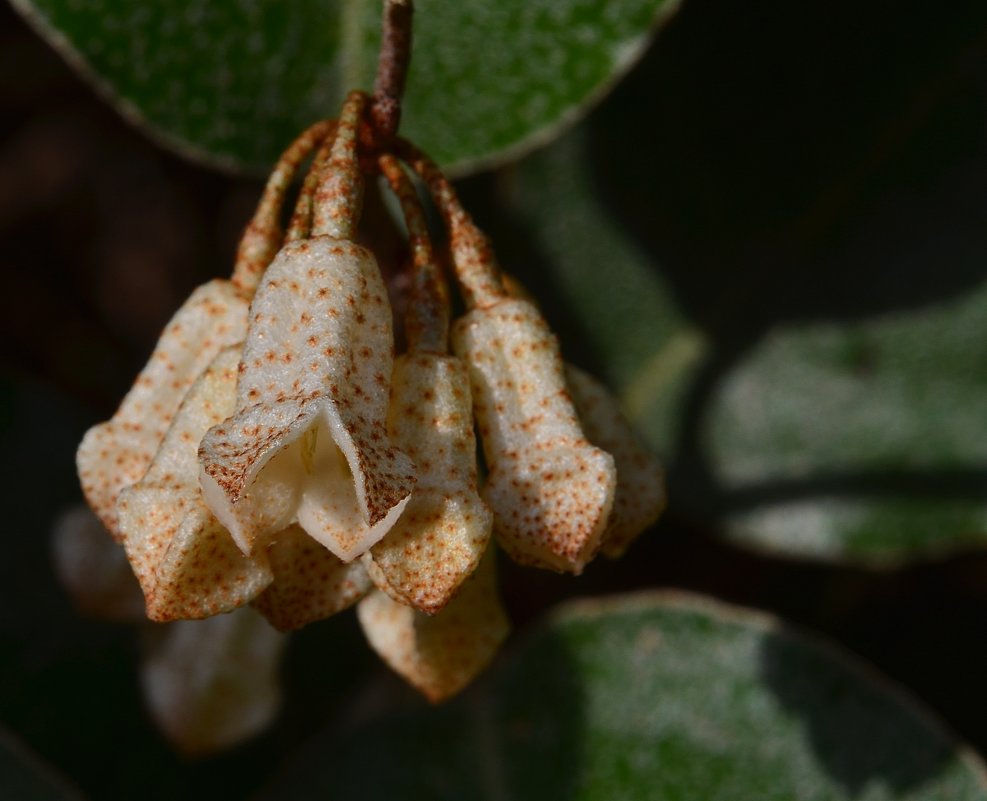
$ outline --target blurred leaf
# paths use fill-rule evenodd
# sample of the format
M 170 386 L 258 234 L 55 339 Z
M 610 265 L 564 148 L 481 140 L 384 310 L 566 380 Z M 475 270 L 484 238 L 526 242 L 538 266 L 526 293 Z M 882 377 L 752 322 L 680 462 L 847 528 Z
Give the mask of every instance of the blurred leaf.
M 436 709 L 420 705 L 376 719 L 312 744 L 263 798 L 307 799 L 553 799 L 575 801 L 634 799 L 772 800 L 987 799 L 982 764 L 954 743 L 906 699 L 846 657 L 763 616 L 690 596 L 646 594 L 570 604 L 532 634 L 495 674 L 457 700 Z
M 710 401 L 706 429 L 710 465 L 727 497 L 733 537 L 756 544 L 824 556 L 892 557 L 897 553 L 987 542 L 987 460 L 982 443 L 987 442 L 987 420 L 982 403 L 987 394 L 987 287 L 986 283 L 960 299 L 913 311 L 889 312 L 862 322 L 790 325 L 771 332 L 730 370 Z
M 602 110 L 554 146 L 525 160 L 502 182 L 502 209 L 511 209 L 526 236 L 501 233 L 498 246 L 504 266 L 538 288 L 548 314 L 565 330 L 562 341 L 582 341 L 582 352 L 569 357 L 594 367 L 622 393 L 629 414 L 671 469 L 671 508 L 722 528 L 731 537 L 756 547 L 824 558 L 887 562 L 987 541 L 987 420 L 983 404 L 987 383 L 987 273 L 966 275 L 952 268 L 920 277 L 906 289 L 894 286 L 895 267 L 922 268 L 895 262 L 870 273 L 864 267 L 850 267 L 858 293 L 875 296 L 877 309 L 856 309 L 860 296 L 844 295 L 846 277 L 827 275 L 828 266 L 791 258 L 745 276 L 663 262 L 622 214 L 626 207 L 601 188 L 594 121 L 606 119 L 610 128 L 641 105 L 641 93 L 624 98 L 619 92 Z M 653 193 L 652 229 L 668 224 L 660 215 L 664 196 L 653 184 L 622 183 L 640 205 Z M 631 149 L 609 156 L 621 165 L 639 162 L 640 154 Z M 648 206 L 635 210 L 638 225 L 648 225 Z
M 80 801 L 82 797 L 73 789 L 68 786 L 48 767 L 16 741 L 4 730 L 0 728 L 0 785 L 4 798 L 15 799 L 19 801 Z
M 317 119 L 335 115 L 346 90 L 372 87 L 379 37 L 381 3 L 363 0 L 283 2 L 276 0 L 173 0 L 123 5 L 97 0 L 14 0 L 16 5 L 44 36 L 106 93 L 124 114 L 182 152 L 223 165 L 265 169 L 296 134 Z M 415 48 L 405 107 L 404 131 L 441 162 L 462 171 L 481 162 L 500 160 L 547 139 L 584 110 L 638 58 L 658 17 L 675 6 L 675 0 L 537 0 L 458 0 L 420 0 L 416 5 Z

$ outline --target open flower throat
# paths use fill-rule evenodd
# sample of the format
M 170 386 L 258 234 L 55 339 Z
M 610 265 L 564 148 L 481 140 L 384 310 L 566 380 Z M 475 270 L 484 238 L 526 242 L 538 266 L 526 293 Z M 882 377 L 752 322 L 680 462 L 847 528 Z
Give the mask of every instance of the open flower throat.
M 204 618 L 251 604 L 279 630 L 295 629 L 356 604 L 368 640 L 389 664 L 430 698 L 439 700 L 459 690 L 489 662 L 509 628 L 496 591 L 493 538 L 510 557 L 523 564 L 578 574 L 598 552 L 615 557 L 659 516 L 665 501 L 660 467 L 639 445 L 606 389 L 561 361 L 557 342 L 533 303 L 506 289 L 489 247 L 438 168 L 409 142 L 367 145 L 367 97 L 353 92 L 337 120 L 314 124 L 281 157 L 244 236 L 231 279 L 213 281 L 195 291 L 166 328 L 152 356 L 113 418 L 87 432 L 78 452 L 80 479 L 90 505 L 123 548 L 145 594 L 147 616 L 158 621 Z M 372 254 L 356 242 L 364 180 L 381 174 L 401 205 L 413 256 L 405 331 L 406 351 L 396 356 L 387 288 Z M 426 184 L 449 232 L 450 261 L 466 310 L 451 324 L 449 291 L 436 259 L 409 170 Z M 287 195 L 303 162 L 312 160 L 287 231 L 278 224 Z M 487 474 L 480 488 L 474 430 L 481 438 Z

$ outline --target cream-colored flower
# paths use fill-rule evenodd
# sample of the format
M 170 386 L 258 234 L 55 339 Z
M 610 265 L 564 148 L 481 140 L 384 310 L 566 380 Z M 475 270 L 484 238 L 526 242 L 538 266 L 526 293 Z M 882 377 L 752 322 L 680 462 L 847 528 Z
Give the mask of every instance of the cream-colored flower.
M 290 631 L 328 617 L 348 608 L 365 596 L 373 586 L 361 561 L 345 563 L 295 524 L 279 532 L 266 552 L 274 577 L 273 583 L 253 601 L 253 605 L 276 628 L 282 631 Z
M 181 750 L 191 754 L 202 754 L 222 750 L 240 742 L 266 728 L 280 708 L 281 694 L 277 673 L 286 638 L 270 627 L 258 613 L 248 607 L 231 614 L 217 615 L 204 620 L 178 621 L 149 632 L 151 639 L 141 666 L 141 684 L 151 713 L 156 723 Z
M 119 523 L 127 556 L 145 594 L 148 618 L 160 621 L 204 618 L 240 607 L 258 595 L 274 578 L 264 550 L 254 557 L 245 557 L 205 504 L 198 482 L 198 443 L 208 428 L 229 415 L 235 399 L 239 345 L 222 351 L 189 389 L 143 479 L 121 491 L 117 506 Z
M 476 448 L 466 365 L 452 357 L 416 352 L 399 357 L 394 376 L 389 421 L 394 440 L 412 457 L 418 469 L 418 483 L 407 507 L 393 529 L 372 550 L 366 564 L 373 582 L 396 601 L 430 614 L 442 609 L 477 566 L 491 538 L 492 514 L 477 492 Z
M 77 453 L 77 467 L 86 500 L 115 539 L 122 540 L 115 502 L 121 490 L 139 480 L 147 469 L 185 394 L 198 376 L 221 350 L 243 340 L 246 330 L 248 300 L 231 281 L 217 279 L 195 290 L 167 325 L 148 363 L 110 421 L 95 426 L 86 433 Z
M 405 323 L 408 352 L 397 359 L 393 377 L 388 421 L 392 439 L 412 457 L 418 470 L 418 483 L 407 507 L 393 529 L 365 556 L 366 567 L 375 584 L 395 601 L 432 615 L 442 609 L 476 568 L 490 540 L 493 515 L 478 495 L 476 447 L 467 368 L 461 360 L 448 354 L 448 290 L 435 261 L 422 207 L 405 172 L 393 156 L 383 155 L 378 163 L 402 205 L 414 256 L 412 287 Z
M 408 143 L 369 146 L 359 136 L 366 96 L 350 94 L 338 123 L 320 123 L 287 150 L 244 237 L 233 278 L 198 289 L 165 331 L 153 358 L 112 420 L 88 433 L 78 461 L 87 497 L 123 546 L 145 595 L 147 615 L 156 620 L 209 618 L 209 625 L 171 627 L 143 673 L 158 722 L 187 750 L 205 749 L 238 738 L 271 717 L 278 701 L 272 673 L 282 641 L 252 611 L 219 616 L 249 603 L 277 630 L 295 629 L 355 605 L 367 638 L 388 664 L 433 701 L 458 693 L 492 658 L 510 628 L 496 590 L 493 536 L 517 562 L 578 574 L 599 551 L 615 557 L 660 514 L 665 502 L 661 469 L 637 441 L 610 394 L 586 375 L 563 366 L 557 342 L 534 303 L 506 290 L 490 248 L 435 165 Z M 401 203 L 415 260 L 405 324 L 407 351 L 395 359 L 392 314 L 385 285 L 372 253 L 354 241 L 370 156 Z M 423 210 L 399 157 L 426 180 L 450 231 L 452 263 L 468 312 L 450 330 L 449 291 L 432 250 Z M 277 222 L 288 185 L 302 157 L 320 144 L 285 236 Z M 488 476 L 479 489 L 474 421 L 481 437 Z M 195 674 L 182 681 L 180 665 Z
M 408 457 L 390 443 L 386 422 L 394 350 L 391 313 L 386 290 L 373 254 L 352 241 L 363 188 L 357 154 L 357 129 L 365 98 L 353 92 L 344 106 L 333 147 L 314 201 L 311 238 L 286 244 L 263 275 L 251 308 L 238 382 L 235 414 L 207 432 L 200 443 L 200 480 L 206 501 L 246 555 L 268 545 L 271 535 L 294 522 L 346 563 L 354 559 L 378 542 L 401 514 L 415 484 L 414 467 Z
M 613 507 L 608 525 L 602 536 L 601 553 L 610 558 L 619 558 L 636 538 L 658 520 L 667 503 L 663 469 L 657 460 L 641 443 L 636 433 L 621 411 L 619 402 L 606 387 L 584 371 L 572 365 L 565 365 L 566 382 L 584 431 L 589 441 L 612 455 L 617 469 L 617 488 Z
M 463 689 L 490 663 L 509 631 L 509 625 L 496 589 L 495 552 L 491 549 L 473 574 L 464 583 L 456 597 L 441 611 L 431 616 L 395 601 L 382 592 L 373 592 L 357 605 L 357 615 L 369 643 L 391 668 L 433 702 L 441 701 Z
M 253 553 L 256 542 L 265 547 L 270 535 L 295 522 L 344 561 L 351 561 L 380 539 L 401 513 L 414 485 L 414 469 L 409 459 L 390 444 L 385 424 L 393 348 L 390 309 L 384 285 L 372 254 L 354 243 L 320 236 L 285 246 L 265 274 L 253 303 L 237 388 L 236 413 L 204 435 L 200 445 L 201 482 L 206 501 L 245 553 Z
M 498 542 L 517 562 L 579 574 L 597 552 L 613 505 L 617 476 L 612 456 L 587 442 L 568 393 L 558 343 L 534 305 L 507 294 L 488 241 L 466 213 L 447 180 L 427 157 L 405 141 L 398 150 L 428 184 L 450 232 L 452 264 L 469 311 L 453 327 L 453 351 L 469 365 L 473 405 L 489 474 L 482 494 L 494 512 Z
M 278 219 L 285 194 L 301 161 L 325 137 L 332 125 L 322 121 L 308 128 L 283 154 L 269 180 L 255 214 L 243 237 L 231 280 L 215 279 L 194 291 L 165 328 L 149 360 L 111 420 L 89 429 L 77 452 L 77 467 L 86 500 L 115 539 L 121 540 L 115 504 L 120 491 L 143 477 L 188 388 L 221 350 L 244 340 L 249 301 L 259 276 L 280 243 L 281 233 Z
M 617 475 L 612 455 L 590 444 L 584 435 L 566 387 L 557 342 L 535 308 L 526 301 L 507 298 L 469 312 L 453 326 L 454 350 L 469 364 L 475 414 L 489 472 L 483 495 L 494 511 L 498 541 L 515 561 L 578 574 L 596 554 L 613 505 Z

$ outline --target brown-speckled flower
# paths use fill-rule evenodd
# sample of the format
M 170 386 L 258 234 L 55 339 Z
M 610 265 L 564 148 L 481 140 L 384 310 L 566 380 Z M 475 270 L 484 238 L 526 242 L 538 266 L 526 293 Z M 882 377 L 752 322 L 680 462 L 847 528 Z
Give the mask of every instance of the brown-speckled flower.
M 498 548 L 520 563 L 579 575 L 599 552 L 616 558 L 660 513 L 665 503 L 662 470 L 638 442 L 614 400 L 599 383 L 561 360 L 559 345 L 533 301 L 506 287 L 486 238 L 473 223 L 440 170 L 410 142 L 374 137 L 365 94 L 349 95 L 339 121 L 314 125 L 286 152 L 245 235 L 232 281 L 215 281 L 194 294 L 165 331 L 157 350 L 113 420 L 89 431 L 79 451 L 80 476 L 89 503 L 123 547 L 144 594 L 146 615 L 158 621 L 205 619 L 251 604 L 276 630 L 293 630 L 355 605 L 367 639 L 388 665 L 433 701 L 460 691 L 491 662 L 510 629 L 496 583 Z M 399 201 L 413 257 L 407 279 L 404 352 L 396 353 L 389 293 L 371 251 L 357 243 L 365 177 L 379 174 Z M 435 253 L 409 169 L 423 180 L 449 232 L 451 266 L 467 312 L 452 324 L 450 290 Z M 242 626 L 255 627 L 260 617 L 238 613 L 234 622 L 215 623 L 215 668 L 222 676 Z M 194 649 L 198 633 L 178 634 L 145 671 L 167 688 L 169 664 Z M 276 224 L 287 189 L 301 161 L 316 150 L 287 234 Z M 195 739 L 196 721 L 163 719 L 162 724 Z M 265 682 L 256 707 L 269 717 L 274 698 Z M 482 481 L 475 429 L 480 434 L 486 475 Z M 198 696 L 181 708 L 205 709 L 209 703 Z M 270 644 L 257 653 L 266 660 L 277 649 Z

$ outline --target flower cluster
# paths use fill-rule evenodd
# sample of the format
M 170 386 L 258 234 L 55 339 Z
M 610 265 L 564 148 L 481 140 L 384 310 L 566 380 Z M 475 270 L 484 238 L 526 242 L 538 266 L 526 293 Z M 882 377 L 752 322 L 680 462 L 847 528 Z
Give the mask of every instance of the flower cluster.
M 338 121 L 320 122 L 304 132 L 279 160 L 242 242 L 231 280 L 216 280 L 196 290 L 167 326 L 149 362 L 111 420 L 89 430 L 78 451 L 79 474 L 88 503 L 123 548 L 144 593 L 147 616 L 155 621 L 198 620 L 251 605 L 279 630 L 295 629 L 354 605 L 368 640 L 388 664 L 433 701 L 460 690 L 489 662 L 509 630 L 496 587 L 494 542 L 518 563 L 578 574 L 598 552 L 615 558 L 659 516 L 665 501 L 661 468 L 640 446 L 609 393 L 586 374 L 562 363 L 557 342 L 534 304 L 498 271 L 487 239 L 473 223 L 440 170 L 413 145 L 399 138 L 383 150 L 360 137 L 368 98 L 358 91 L 349 95 Z M 364 180 L 378 173 L 400 202 L 413 256 L 404 324 L 406 349 L 396 356 L 392 312 L 385 283 L 371 252 L 356 243 Z M 428 234 L 425 218 L 410 172 L 426 185 L 449 233 L 449 259 L 466 311 L 452 324 L 450 293 Z M 278 224 L 287 193 L 305 160 L 312 160 L 286 232 Z M 486 475 L 481 487 L 475 431 L 480 434 Z

